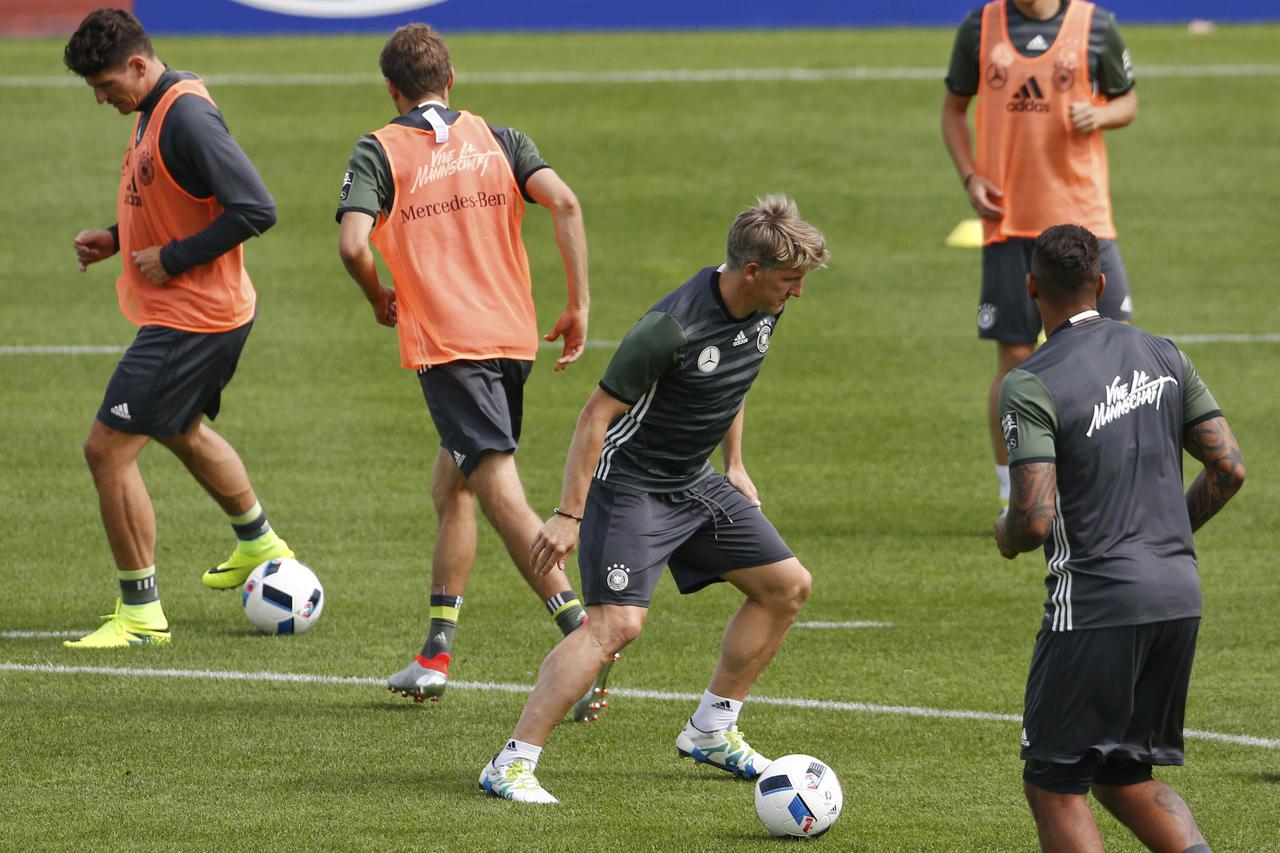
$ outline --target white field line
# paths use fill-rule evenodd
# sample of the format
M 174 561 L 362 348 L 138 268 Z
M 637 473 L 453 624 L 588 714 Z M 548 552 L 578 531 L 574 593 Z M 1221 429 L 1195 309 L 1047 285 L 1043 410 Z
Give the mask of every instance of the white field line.
M 1246 334 L 1225 333 L 1223 334 L 1200 334 L 1178 335 L 1169 336 L 1175 343 L 1186 344 L 1225 343 L 1280 343 L 1280 334 L 1276 333 L 1252 334 Z
M 888 628 L 892 627 L 893 623 L 880 621 L 806 621 L 793 623 L 793 628 L 832 629 Z
M 368 677 L 323 675 L 291 673 L 78 666 L 0 662 L 0 671 L 39 673 L 57 675 L 87 675 L 195 679 L 211 681 L 239 681 L 385 687 L 385 679 Z M 1021 716 L 991 712 L 795 698 L 752 696 L 751 701 L 759 704 L 805 709 L 933 718 L 1019 723 Z M 1280 750 L 1280 738 L 1273 739 L 1187 729 L 1184 736 L 1222 743 Z M 618 697 L 665 701 L 698 702 L 702 694 L 632 689 L 611 689 L 610 694 Z M 450 680 L 450 689 L 456 689 L 523 694 L 532 691 L 532 685 L 505 683 L 461 681 Z
M 82 636 L 87 632 L 83 631 L 34 631 L 12 630 L 0 632 L 0 639 L 32 639 L 55 638 L 70 638 Z
M 856 66 L 828 68 L 750 68 L 502 71 L 459 73 L 458 82 L 463 85 L 644 84 L 675 83 L 878 81 L 926 81 L 941 82 L 946 72 L 943 67 L 877 67 Z M 208 75 L 204 80 L 215 86 L 307 86 L 382 85 L 381 76 L 362 73 L 295 73 L 273 74 L 229 73 Z M 1143 66 L 1137 69 L 1138 78 L 1235 78 L 1280 76 L 1280 64 L 1254 64 Z M 63 75 L 26 75 L 0 76 L 0 88 L 65 88 L 86 86 L 82 80 L 69 72 Z

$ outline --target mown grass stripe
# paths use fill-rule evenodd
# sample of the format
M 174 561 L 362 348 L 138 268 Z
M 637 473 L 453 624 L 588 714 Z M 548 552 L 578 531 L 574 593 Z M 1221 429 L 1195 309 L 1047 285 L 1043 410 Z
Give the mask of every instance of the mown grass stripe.
M 27 664 L 1 662 L 0 670 L 59 675 L 87 675 L 200 679 L 204 680 L 320 684 L 348 686 L 385 686 L 385 678 L 289 673 L 137 668 L 132 667 L 73 666 L 54 664 Z M 758 704 L 794 708 L 930 718 L 1019 723 L 1022 719 L 1018 715 L 979 711 L 942 709 L 925 707 L 782 697 L 752 696 L 751 701 Z M 1184 731 L 1186 737 L 1228 744 L 1280 749 L 1280 739 L 1275 739 L 1188 729 Z M 621 688 L 609 690 L 616 697 L 666 701 L 697 702 L 702 694 Z M 532 686 L 512 683 L 461 681 L 449 680 L 450 689 L 474 690 L 522 694 L 532 691 Z

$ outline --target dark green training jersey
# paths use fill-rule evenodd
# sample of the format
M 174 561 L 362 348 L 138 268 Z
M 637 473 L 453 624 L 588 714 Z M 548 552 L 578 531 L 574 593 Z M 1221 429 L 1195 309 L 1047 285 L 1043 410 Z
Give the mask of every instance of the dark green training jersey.
M 595 478 L 650 492 L 675 492 L 694 486 L 713 471 L 707 459 L 728 430 L 761 366 L 780 316 L 756 312 L 744 318 L 731 317 L 719 290 L 720 269 L 708 266 L 651 308 L 624 337 L 599 386 L 613 397 L 633 405 L 608 428 Z
M 1044 461 L 1055 462 L 1058 488 L 1056 516 L 1044 548 L 1048 568 L 1044 626 L 1055 631 L 1133 625 L 1200 616 L 1201 598 L 1190 519 L 1183 490 L 1182 449 L 1185 428 L 1221 413 L 1188 358 L 1169 341 L 1089 312 L 1076 316 L 1056 330 L 1033 356 L 1009 373 L 1002 386 L 999 409 L 1011 466 Z
M 1113 14 L 1099 7 L 1095 7 L 1088 44 L 1089 78 L 1097 92 L 1110 99 L 1123 95 L 1134 87 L 1134 72 L 1129 52 L 1116 26 Z M 982 7 L 971 10 L 957 31 L 946 79 L 946 86 L 953 94 L 972 97 L 977 94 L 980 74 L 980 46 L 982 19 Z M 1010 41 L 1024 57 L 1035 57 L 1050 49 L 1060 29 L 1069 0 L 1062 3 L 1056 15 L 1044 21 L 1028 18 L 1009 0 L 1007 4 L 1007 16 Z

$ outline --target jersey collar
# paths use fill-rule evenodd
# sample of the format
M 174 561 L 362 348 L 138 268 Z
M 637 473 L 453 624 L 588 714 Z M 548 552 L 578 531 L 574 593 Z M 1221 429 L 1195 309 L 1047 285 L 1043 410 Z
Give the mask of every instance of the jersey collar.
M 1101 318 L 1099 312 L 1095 309 L 1088 309 L 1070 317 L 1047 335 L 1050 337 L 1065 329 L 1086 323 Z

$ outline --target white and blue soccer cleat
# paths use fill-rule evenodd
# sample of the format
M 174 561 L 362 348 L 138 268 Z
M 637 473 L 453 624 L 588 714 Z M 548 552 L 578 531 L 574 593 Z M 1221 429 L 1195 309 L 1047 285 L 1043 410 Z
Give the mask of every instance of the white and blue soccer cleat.
M 503 798 L 516 802 L 538 804 L 555 804 L 560 802 L 542 787 L 528 762 L 522 759 L 517 759 L 500 767 L 495 767 L 492 760 L 483 769 L 479 778 L 479 787 L 491 796 Z
M 758 753 L 748 744 L 736 725 L 727 730 L 712 732 L 703 732 L 688 722 L 676 740 L 677 750 L 682 757 L 690 758 L 696 762 L 718 768 L 744 779 L 754 779 L 766 770 L 772 762 Z

